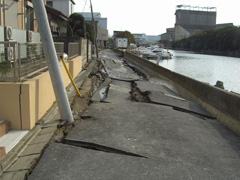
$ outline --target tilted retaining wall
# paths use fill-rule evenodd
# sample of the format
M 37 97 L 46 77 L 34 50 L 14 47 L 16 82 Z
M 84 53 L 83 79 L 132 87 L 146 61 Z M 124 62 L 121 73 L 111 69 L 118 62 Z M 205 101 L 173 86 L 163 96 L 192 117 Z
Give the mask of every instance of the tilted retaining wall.
M 231 129 L 236 133 L 240 134 L 240 96 L 221 89 L 215 87 L 208 84 L 177 73 L 157 65 L 151 62 L 139 57 L 134 54 L 130 52 L 123 52 L 118 50 L 114 50 L 123 55 L 127 60 L 141 68 L 148 73 L 153 76 L 164 78 L 171 81 L 174 86 L 182 96 L 195 102 L 200 104 L 207 110 L 211 113 L 223 124 Z

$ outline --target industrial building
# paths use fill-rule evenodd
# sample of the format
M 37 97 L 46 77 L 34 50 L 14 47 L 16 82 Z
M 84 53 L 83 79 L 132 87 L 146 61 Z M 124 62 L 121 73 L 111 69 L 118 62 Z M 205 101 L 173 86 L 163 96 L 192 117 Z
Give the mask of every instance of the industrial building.
M 179 40 L 204 31 L 208 30 L 215 29 L 216 23 L 216 16 L 217 12 L 215 7 L 203 7 L 184 5 L 178 5 L 176 11 L 175 16 L 176 14 L 175 33 L 175 40 Z
M 174 28 L 168 28 L 166 29 L 166 33 L 161 34 L 159 43 L 165 47 L 168 46 L 172 47 L 171 46 L 172 42 L 175 41 L 190 37 L 190 36 L 209 30 L 213 29 L 217 29 L 229 27 L 233 27 L 233 23 L 230 23 L 216 24 L 216 18 L 217 14 L 216 9 L 215 7 L 204 7 L 185 5 L 177 5 L 175 14 L 176 18 L 175 24 Z
M 159 41 L 161 46 L 166 47 L 164 48 L 171 47 L 171 45 L 175 38 L 175 28 L 167 28 L 166 31 L 166 33 L 161 34 L 160 37 L 160 41 Z

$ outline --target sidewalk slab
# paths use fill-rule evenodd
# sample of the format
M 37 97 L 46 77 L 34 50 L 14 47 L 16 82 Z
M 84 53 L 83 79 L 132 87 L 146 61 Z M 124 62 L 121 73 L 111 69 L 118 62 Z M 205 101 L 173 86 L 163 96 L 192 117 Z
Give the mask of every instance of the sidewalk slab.
M 21 171 L 17 171 L 13 172 L 3 173 L 3 174 L 0 178 L 0 180 L 24 180 L 26 178 L 26 174 L 29 172 L 27 170 L 23 170 Z
M 132 81 L 139 80 L 140 78 L 131 68 L 123 64 L 123 61 L 119 60 L 120 59 L 106 58 L 102 58 L 102 62 L 105 69 L 107 73 L 110 78 L 119 80 L 128 81 Z
M 62 180 L 66 179 L 77 180 L 96 180 L 94 179 L 103 180 L 113 180 L 111 179 L 120 180 L 128 179 L 131 180 L 147 179 L 156 180 L 162 179 L 181 180 L 190 180 L 190 178 L 187 171 L 181 163 L 179 162 L 166 159 L 157 160 L 153 160 L 142 158 L 128 156 L 97 151 L 66 145 L 52 143 L 47 149 L 43 155 L 40 161 L 33 172 L 29 177 L 29 180 Z
M 66 143 L 73 143 L 86 147 L 119 150 L 129 153 L 135 154 L 153 159 L 157 159 L 166 158 L 180 161 L 188 167 L 199 169 L 207 169 L 211 171 L 215 171 L 225 173 L 239 174 L 240 160 L 240 138 L 223 126 L 214 121 L 202 119 L 189 114 L 176 111 L 169 107 L 144 103 L 124 102 L 119 103 L 99 103 L 93 104 L 83 113 L 90 118 L 84 121 L 73 129 L 66 138 Z
M 211 118 L 214 118 L 211 114 L 206 111 L 203 107 L 197 104 L 190 101 L 184 99 L 178 94 L 167 87 L 163 85 L 158 84 L 149 82 L 150 81 L 137 81 L 139 82 L 135 82 L 137 86 L 140 90 L 141 92 L 145 92 L 148 91 L 149 93 L 149 97 L 151 102 L 159 104 L 173 107 L 177 109 L 198 114 L 201 115 Z
M 36 162 L 40 157 L 40 155 L 29 155 L 31 156 L 26 156 L 18 158 L 18 160 L 14 163 L 13 163 L 11 167 L 7 169 L 7 172 L 21 171 L 26 170 L 31 170 L 36 163 Z
M 38 154 L 40 155 L 44 150 L 44 149 L 47 145 L 47 143 L 36 143 L 38 144 L 28 145 L 24 151 L 19 155 L 20 156 L 18 157 L 27 156 Z
M 108 97 L 104 100 L 107 102 L 116 102 L 127 101 L 131 101 L 131 93 L 130 95 L 131 87 L 131 83 L 129 82 L 120 81 L 114 80 L 110 85 L 107 96 Z
M 204 116 L 209 118 L 213 118 L 214 120 L 214 117 L 209 113 L 201 106 L 193 102 L 185 100 L 178 99 L 177 97 L 171 96 L 166 95 L 161 92 L 157 91 L 150 91 L 149 97 L 151 102 L 163 105 L 170 106 L 176 109 L 181 110 L 188 112 L 193 113 Z
M 163 94 L 167 94 L 182 98 L 183 97 L 179 94 L 170 89 L 166 86 L 160 84 L 154 83 L 153 83 L 149 81 L 143 80 L 145 81 L 137 81 L 135 82 L 137 86 L 142 92 L 149 91 L 159 91 L 163 93 Z

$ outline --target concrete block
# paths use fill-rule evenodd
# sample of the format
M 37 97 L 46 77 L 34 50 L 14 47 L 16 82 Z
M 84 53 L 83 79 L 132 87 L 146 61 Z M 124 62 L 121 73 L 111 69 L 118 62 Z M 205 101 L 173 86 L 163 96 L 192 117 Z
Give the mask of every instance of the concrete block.
M 10 168 L 8 168 L 6 172 L 20 171 L 23 170 L 31 170 L 37 162 L 40 157 L 40 155 L 29 155 L 31 156 L 26 156 L 18 158 L 13 164 Z
M 27 156 L 37 154 L 41 154 L 47 145 L 48 144 L 46 141 L 45 143 L 41 143 L 30 145 L 27 146 L 26 149 L 24 149 L 22 153 L 21 153 L 19 157 Z
M 41 135 L 35 137 L 30 144 L 35 144 L 49 142 L 52 137 L 54 133 L 55 132 L 50 133 Z
M 19 171 L 13 172 L 4 173 L 0 176 L 0 180 L 25 180 L 26 176 L 28 173 L 28 171 L 24 170 L 23 171 Z
M 26 174 L 29 172 L 25 170 L 22 171 L 18 171 L 14 172 L 3 173 L 0 177 L 0 180 L 25 180 Z

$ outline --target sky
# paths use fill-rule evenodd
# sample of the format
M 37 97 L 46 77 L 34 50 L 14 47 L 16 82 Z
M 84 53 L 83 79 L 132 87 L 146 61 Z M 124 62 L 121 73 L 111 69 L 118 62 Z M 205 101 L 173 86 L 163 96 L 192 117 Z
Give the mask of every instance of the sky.
M 166 32 L 166 28 L 174 27 L 175 21 L 175 16 L 176 6 L 181 4 L 194 6 L 207 7 L 217 7 L 217 24 L 224 23 L 234 23 L 234 25 L 239 26 L 240 24 L 240 7 L 237 2 L 238 0 L 176 0 L 114 0 L 92 0 L 93 10 L 95 12 L 100 12 L 102 17 L 108 18 L 108 27 L 109 35 L 111 36 L 114 30 L 119 31 L 123 31 L 127 30 L 133 33 L 144 33 L 147 35 L 158 35 Z M 75 0 L 76 6 L 75 4 L 74 11 L 77 12 L 90 12 L 90 0 Z

